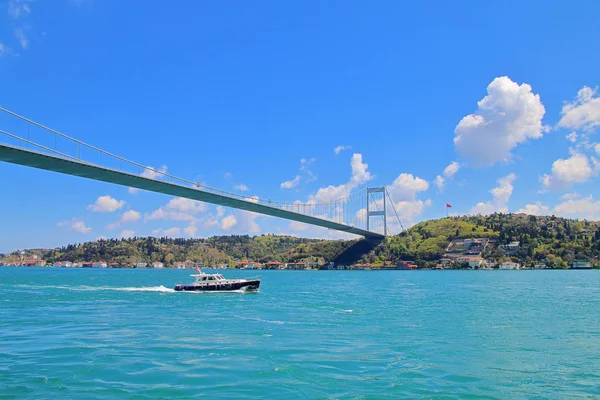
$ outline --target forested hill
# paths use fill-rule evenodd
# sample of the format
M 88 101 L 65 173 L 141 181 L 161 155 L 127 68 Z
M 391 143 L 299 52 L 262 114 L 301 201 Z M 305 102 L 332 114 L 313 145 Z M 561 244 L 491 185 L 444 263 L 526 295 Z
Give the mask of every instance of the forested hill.
M 205 239 L 180 239 L 145 237 L 135 237 L 127 239 L 109 239 L 70 245 L 57 249 L 42 251 L 30 251 L 49 262 L 60 261 L 95 261 L 116 262 L 123 265 L 129 265 L 139 262 L 147 262 L 162 261 L 168 266 L 175 262 L 190 260 L 203 263 L 207 265 L 234 264 L 236 260 L 246 260 L 258 262 L 278 261 L 289 262 L 312 261 L 322 263 L 328 262 L 359 240 L 350 241 L 336 240 L 338 241 L 299 238 L 288 236 L 265 235 L 252 237 L 245 235 L 235 235 L 231 236 L 218 236 Z
M 395 263 L 401 260 L 413 261 L 420 265 L 432 265 L 442 257 L 451 240 L 463 238 L 494 238 L 494 244 L 485 251 L 483 256 L 497 260 L 510 259 L 524 263 L 544 263 L 557 268 L 564 268 L 575 259 L 597 260 L 600 255 L 600 223 L 595 221 L 585 221 L 573 220 L 552 216 L 534 216 L 522 214 L 494 214 L 489 216 L 453 217 L 422 222 L 396 236 L 389 237 L 379 246 L 363 257 L 364 261 L 372 263 L 390 262 Z M 512 254 L 507 253 L 501 246 L 519 240 L 519 250 Z
M 38 255 L 48 261 L 104 261 L 130 265 L 136 262 L 163 261 L 168 266 L 174 262 L 190 260 L 212 265 L 226 263 L 232 266 L 236 260 L 296 262 L 303 261 L 315 261 L 320 263 L 335 262 L 345 264 L 356 262 L 366 262 L 374 264 L 394 264 L 400 261 L 412 261 L 421 266 L 433 266 L 443 255 L 451 240 L 463 238 L 487 238 L 494 239 L 482 255 L 496 260 L 512 259 L 524 263 L 545 263 L 553 267 L 565 267 L 575 259 L 585 259 L 597 263 L 600 255 L 600 231 L 598 222 L 571 220 L 553 216 L 539 217 L 520 214 L 494 214 L 489 216 L 453 217 L 422 222 L 398 235 L 388 237 L 378 245 L 367 245 L 366 241 L 322 240 L 270 235 L 254 236 L 218 236 L 206 239 L 141 238 L 102 240 L 72 245 L 51 250 L 30 250 L 25 253 Z M 518 251 L 509 254 L 503 250 L 502 245 L 518 240 L 520 244 Z M 0 259 L 8 257 L 0 254 Z

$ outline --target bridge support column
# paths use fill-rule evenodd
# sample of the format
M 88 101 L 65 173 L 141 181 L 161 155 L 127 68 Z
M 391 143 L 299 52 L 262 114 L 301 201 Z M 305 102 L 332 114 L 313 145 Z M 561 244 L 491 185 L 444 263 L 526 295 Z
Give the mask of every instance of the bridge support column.
M 370 223 L 371 217 L 382 217 L 384 230 L 383 235 L 387 235 L 386 207 L 386 190 L 385 185 L 381 187 L 373 188 L 367 188 L 367 199 L 366 228 L 369 232 L 370 228 Z M 373 200 L 376 210 L 371 211 L 370 201 Z M 378 200 L 380 203 L 382 200 L 382 208 L 381 210 L 378 204 Z M 374 196 L 374 194 L 378 194 L 382 194 L 379 196 Z

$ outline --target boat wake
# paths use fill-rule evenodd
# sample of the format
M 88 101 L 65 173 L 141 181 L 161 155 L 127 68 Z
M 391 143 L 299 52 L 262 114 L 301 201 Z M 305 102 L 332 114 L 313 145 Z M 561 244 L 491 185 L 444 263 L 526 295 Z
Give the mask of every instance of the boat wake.
M 68 286 L 64 285 L 58 286 L 44 285 L 13 285 L 18 288 L 38 290 L 43 289 L 53 289 L 75 291 L 115 291 L 138 292 L 150 292 L 173 293 L 176 291 L 172 288 L 168 288 L 162 285 L 158 286 L 126 287 L 115 287 L 101 286 L 97 287 L 84 285 L 78 286 Z
M 64 285 L 60 286 L 21 285 L 13 285 L 16 287 L 23 289 L 31 289 L 35 290 L 46 289 L 53 289 L 75 291 L 113 291 L 136 292 L 146 292 L 169 293 L 176 293 L 174 289 L 166 287 L 162 285 L 158 286 L 125 287 L 114 287 L 102 286 L 98 287 L 82 285 L 73 287 Z M 238 290 L 222 291 L 188 291 L 184 293 L 196 294 L 213 293 L 256 293 L 259 291 L 248 291 L 243 288 Z
M 101 290 L 114 290 L 118 291 L 139 292 L 153 292 L 170 293 L 174 293 L 175 291 L 174 289 L 168 288 L 162 285 L 158 286 L 146 287 L 125 287 L 119 288 L 121 287 L 104 288 Z

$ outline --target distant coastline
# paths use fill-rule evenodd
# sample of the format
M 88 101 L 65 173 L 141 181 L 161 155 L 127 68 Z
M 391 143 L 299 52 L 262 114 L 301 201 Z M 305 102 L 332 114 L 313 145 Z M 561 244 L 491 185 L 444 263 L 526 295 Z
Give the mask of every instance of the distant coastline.
M 600 222 L 572 220 L 553 216 L 534 216 L 522 214 L 493 214 L 488 216 L 450 217 L 422 222 L 396 235 L 377 241 L 363 239 L 349 240 L 326 240 L 277 235 L 250 236 L 246 235 L 219 236 L 203 239 L 141 237 L 101 240 L 75 244 L 53 249 L 27 249 L 0 255 L 0 265 L 47 266 L 78 268 L 170 268 L 179 269 L 212 268 L 283 270 L 348 270 L 489 269 L 511 270 L 522 269 L 589 269 L 600 268 Z

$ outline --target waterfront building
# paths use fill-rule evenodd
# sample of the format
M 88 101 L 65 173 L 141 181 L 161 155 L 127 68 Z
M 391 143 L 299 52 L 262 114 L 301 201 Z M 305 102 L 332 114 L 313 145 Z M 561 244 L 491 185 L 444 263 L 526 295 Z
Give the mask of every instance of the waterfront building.
M 505 262 L 499 265 L 499 267 L 500 270 L 516 270 L 520 269 L 520 265 L 519 263 L 509 262 Z
M 259 269 L 261 266 L 261 264 L 255 262 L 249 261 L 247 261 L 237 262 L 236 267 L 238 269 Z
M 265 264 L 265 268 L 268 269 L 284 269 L 286 268 L 282 268 L 285 264 L 280 262 L 270 261 Z
M 91 266 L 94 268 L 107 268 L 107 263 L 105 262 L 96 262 Z
M 536 264 L 534 267 L 534 269 L 545 269 L 548 267 L 544 264 Z
M 164 268 L 164 264 L 161 262 L 153 262 L 152 266 L 156 269 L 160 269 Z
M 306 266 L 304 262 L 299 262 L 295 263 L 288 263 L 288 269 L 299 270 L 303 270 L 307 267 Z
M 134 266 L 136 268 L 147 268 L 148 264 L 144 262 L 137 262 L 139 263 L 135 263 Z
M 457 258 L 457 262 L 463 264 L 467 264 L 469 269 L 476 269 L 480 268 L 483 263 L 483 258 L 482 258 L 478 256 L 463 256 L 465 257 L 461 257 Z
M 520 242 L 518 241 L 513 241 L 506 245 L 501 246 L 510 254 L 515 254 L 520 248 Z
M 184 269 L 185 267 L 185 262 L 174 262 L 173 264 L 173 268 L 180 269 Z
M 591 269 L 592 267 L 589 261 L 583 260 L 574 260 L 572 264 L 571 269 Z

